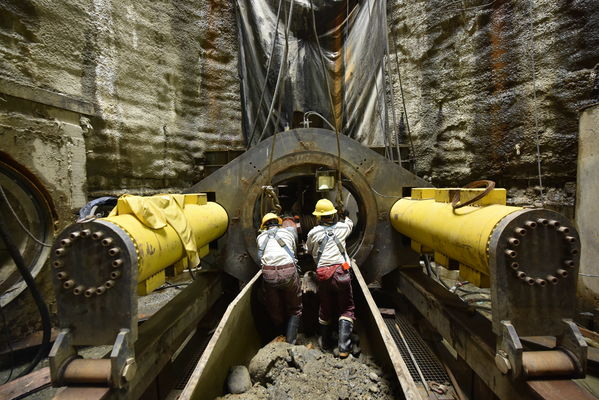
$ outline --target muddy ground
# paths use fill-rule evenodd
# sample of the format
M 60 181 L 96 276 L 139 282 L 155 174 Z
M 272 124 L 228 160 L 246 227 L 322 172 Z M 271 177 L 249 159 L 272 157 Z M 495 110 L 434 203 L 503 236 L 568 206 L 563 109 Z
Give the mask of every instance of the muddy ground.
M 283 342 L 271 342 L 260 350 L 248 365 L 252 386 L 246 393 L 226 395 L 217 399 L 222 400 L 259 400 L 274 399 L 278 400 L 307 399 L 330 400 L 359 400 L 392 399 L 399 398 L 398 389 L 393 378 L 385 374 L 381 368 L 368 356 L 361 354 L 357 357 L 351 355 L 345 359 L 336 358 L 332 353 L 321 351 L 314 340 L 306 340 L 305 344 L 293 345 Z

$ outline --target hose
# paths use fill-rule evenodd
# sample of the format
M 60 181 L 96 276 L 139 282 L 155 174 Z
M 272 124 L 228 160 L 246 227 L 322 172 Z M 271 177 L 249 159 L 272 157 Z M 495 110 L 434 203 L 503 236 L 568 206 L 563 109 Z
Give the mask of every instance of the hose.
M 15 263 L 19 271 L 31 292 L 39 312 L 41 318 L 43 329 L 43 336 L 41 344 L 36 355 L 27 368 L 26 368 L 18 375 L 21 377 L 30 373 L 41 360 L 44 357 L 48 354 L 50 347 L 51 323 L 48 308 L 39 291 L 33 277 L 25 264 L 23 257 L 6 231 L 5 224 L 0 223 L 0 236 L 5 243 L 8 251 Z

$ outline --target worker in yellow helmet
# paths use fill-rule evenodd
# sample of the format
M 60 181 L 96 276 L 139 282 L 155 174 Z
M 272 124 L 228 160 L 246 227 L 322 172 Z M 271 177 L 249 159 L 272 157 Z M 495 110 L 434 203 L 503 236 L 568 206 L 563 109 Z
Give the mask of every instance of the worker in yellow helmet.
M 295 345 L 302 312 L 301 289 L 295 254 L 298 238 L 296 225 L 281 228 L 282 220 L 279 216 L 273 213 L 268 213 L 262 218 L 261 231 L 257 237 L 258 257 L 261 263 L 265 302 L 276 330 L 282 331 L 286 321 L 286 341 Z
M 355 319 L 350 270 L 350 260 L 345 249 L 345 241 L 352 231 L 353 223 L 346 211 L 336 209 L 331 201 L 327 199 L 322 199 L 317 202 L 313 213 L 319 220 L 320 224 L 312 229 L 308 234 L 306 243 L 308 251 L 314 258 L 317 268 L 317 274 L 319 285 L 319 304 L 320 346 L 324 349 L 329 349 L 333 318 L 337 315 L 333 315 L 334 309 L 339 313 L 338 322 L 338 328 L 339 332 L 338 343 L 339 354 L 341 358 L 347 357 L 351 350 L 351 336 Z

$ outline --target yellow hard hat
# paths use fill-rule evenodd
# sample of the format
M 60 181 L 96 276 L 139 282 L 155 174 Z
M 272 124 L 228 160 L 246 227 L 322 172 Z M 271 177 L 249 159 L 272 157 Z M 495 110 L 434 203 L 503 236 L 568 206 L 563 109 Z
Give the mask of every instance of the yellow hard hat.
M 316 204 L 314 213 L 312 214 L 318 217 L 323 216 L 333 215 L 333 214 L 337 213 L 337 211 L 331 201 L 327 199 L 320 199 Z
M 269 221 L 275 219 L 277 220 L 279 225 L 282 224 L 282 220 L 279 216 L 274 213 L 268 213 L 263 216 L 262 221 L 260 228 L 260 229 L 264 229 L 264 225 Z

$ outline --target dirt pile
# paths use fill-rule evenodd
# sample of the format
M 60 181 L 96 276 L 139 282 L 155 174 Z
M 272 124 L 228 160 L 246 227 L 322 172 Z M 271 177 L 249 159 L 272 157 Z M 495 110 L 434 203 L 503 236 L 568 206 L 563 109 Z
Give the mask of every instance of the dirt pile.
M 316 348 L 311 344 L 305 345 L 291 345 L 287 343 L 272 342 L 260 350 L 248 365 L 253 387 L 243 394 L 230 394 L 218 399 L 223 400 L 259 400 L 274 399 L 281 400 L 304 399 L 335 400 L 347 399 L 356 400 L 393 399 L 398 398 L 396 386 L 369 357 L 362 355 L 341 360 Z

